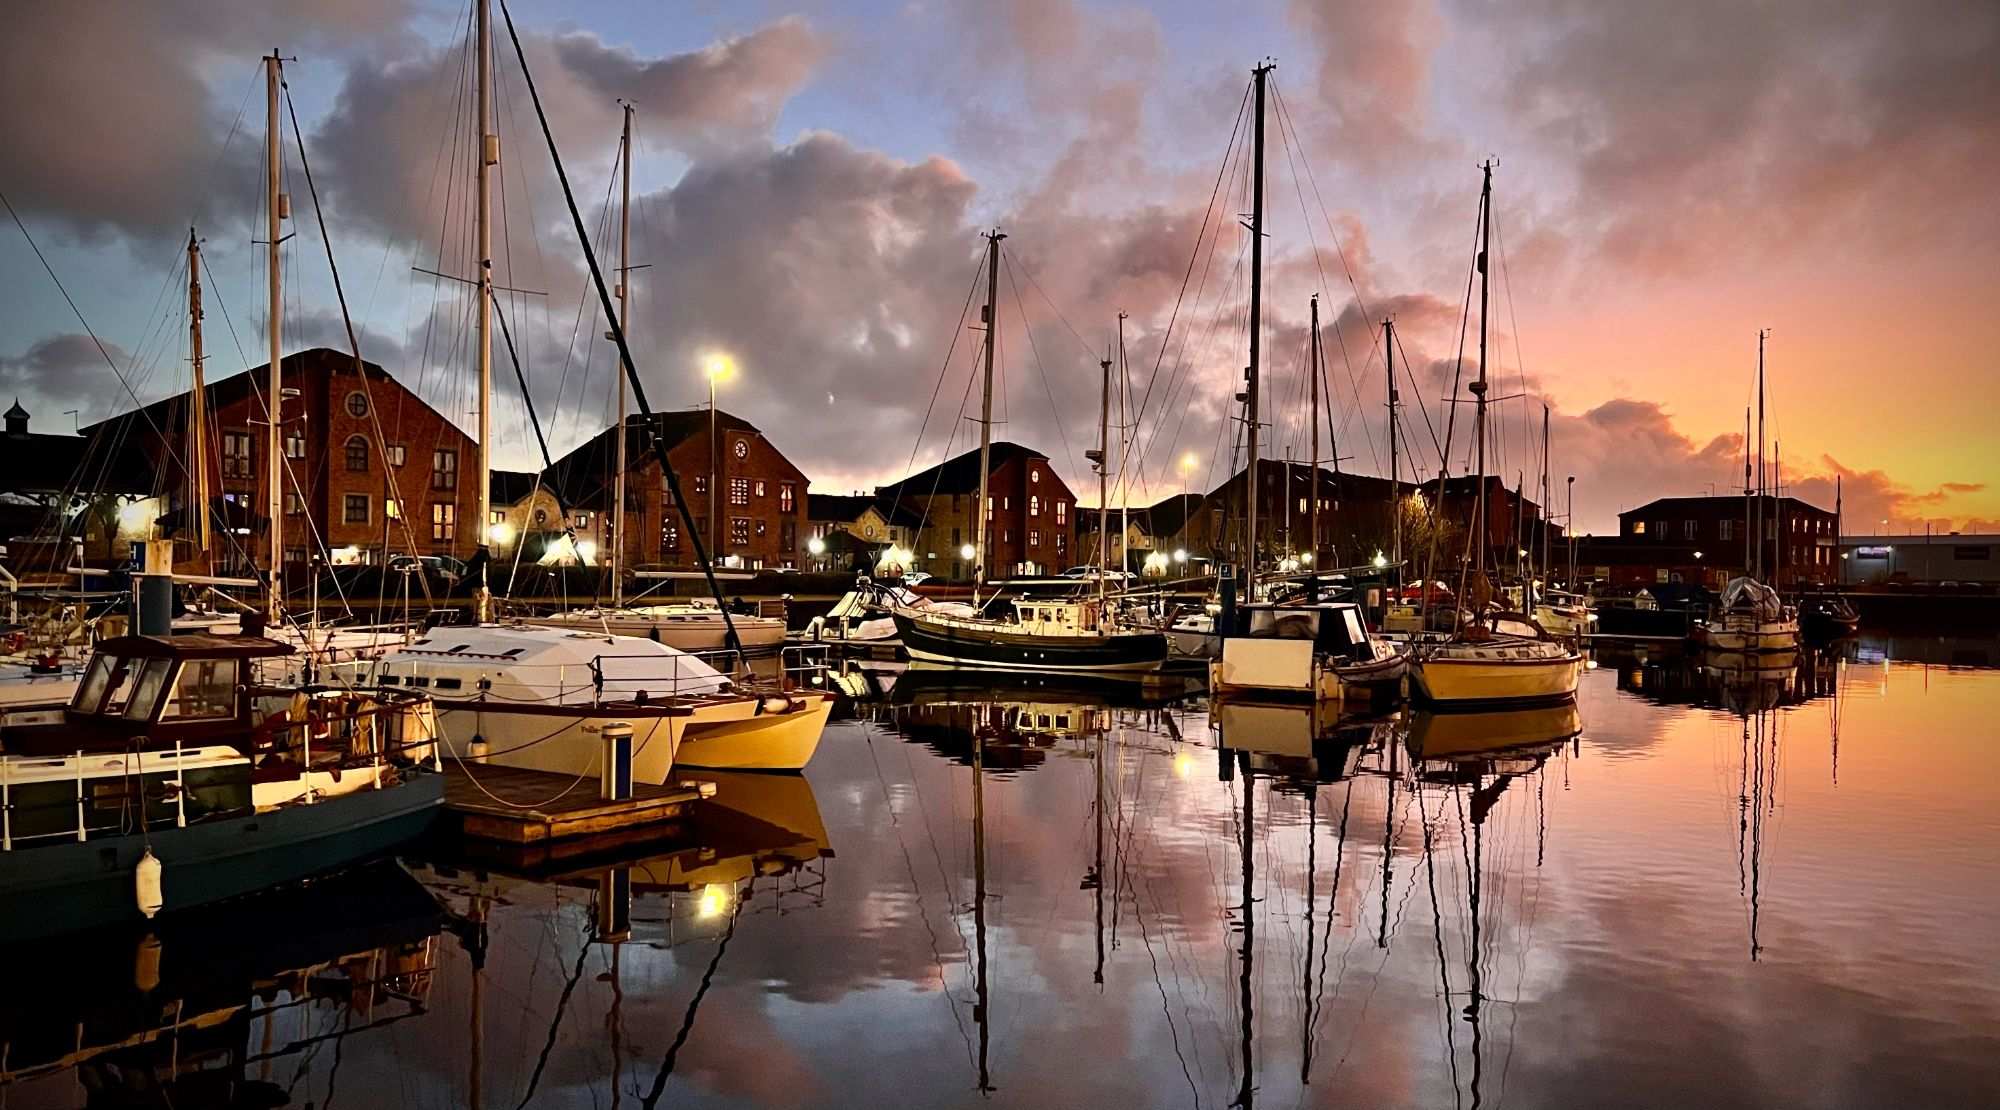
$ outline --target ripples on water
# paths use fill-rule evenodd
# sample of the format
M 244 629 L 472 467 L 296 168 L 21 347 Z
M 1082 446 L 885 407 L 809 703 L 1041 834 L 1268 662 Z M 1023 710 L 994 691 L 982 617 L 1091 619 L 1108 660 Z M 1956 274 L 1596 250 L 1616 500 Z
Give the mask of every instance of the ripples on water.
M 1574 710 L 1352 721 L 1304 709 L 1210 708 L 1163 688 L 975 690 L 907 676 L 884 704 L 858 703 L 830 732 L 805 777 L 724 775 L 695 843 L 545 860 L 479 861 L 450 846 L 275 900 L 164 923 L 153 943 L 67 941 L 15 956 L 0 1020 L 0 1105 L 25 1106 L 1093 1106 L 1993 1105 L 2000 1102 L 2000 974 L 1992 957 L 2000 834 L 2000 671 L 1884 662 L 1896 645 L 1864 641 L 1848 660 L 1769 679 L 1610 659 L 1588 674 Z M 1989 654 L 1990 642 L 1936 648 Z

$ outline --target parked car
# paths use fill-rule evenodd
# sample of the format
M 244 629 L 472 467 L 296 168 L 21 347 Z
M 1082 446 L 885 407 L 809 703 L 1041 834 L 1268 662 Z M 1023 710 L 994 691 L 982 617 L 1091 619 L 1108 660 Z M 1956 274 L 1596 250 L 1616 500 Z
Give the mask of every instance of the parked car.
M 400 554 L 389 558 L 385 567 L 392 571 L 416 570 L 435 573 L 448 582 L 456 582 L 465 574 L 466 566 L 454 557 L 433 555 L 419 556 Z

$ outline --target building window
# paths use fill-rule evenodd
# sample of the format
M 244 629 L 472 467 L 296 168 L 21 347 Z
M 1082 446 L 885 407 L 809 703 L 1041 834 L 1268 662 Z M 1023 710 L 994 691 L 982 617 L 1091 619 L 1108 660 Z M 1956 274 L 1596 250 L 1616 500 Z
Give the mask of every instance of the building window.
M 767 534 L 767 520 L 758 517 L 755 522 L 755 535 L 759 538 L 764 538 Z
M 961 529 L 957 527 L 953 527 L 951 531 L 951 537 L 950 544 L 955 548 L 962 546 Z
M 1054 537 L 1055 549 L 1058 556 L 1066 555 L 1067 545 L 1067 537 L 1065 533 L 1057 532 Z
M 249 479 L 254 474 L 253 455 L 253 439 L 250 433 L 231 431 L 223 433 L 222 452 L 222 474 L 224 478 Z
M 1030 473 L 1030 479 L 1031 483 L 1039 483 L 1039 468 L 1031 468 Z
M 1029 517 L 1039 517 L 1040 513 L 1040 502 L 1038 496 L 1031 495 L 1029 506 Z
M 356 419 L 365 418 L 368 414 L 369 408 L 367 398 L 362 392 L 357 391 L 348 394 L 345 404 L 347 412 Z
M 1664 539 L 1668 538 L 1667 521 L 1661 520 L 1653 522 L 1653 533 L 1657 538 Z
M 385 450 L 385 458 L 390 466 L 400 468 L 405 465 L 407 454 L 407 446 L 399 444 L 389 445 Z
M 663 552 L 677 552 L 680 548 L 678 521 L 669 520 L 662 524 L 660 545 Z
M 458 461 L 457 452 L 452 449 L 436 449 L 433 453 L 433 469 L 430 487 L 434 490 L 456 490 L 458 477 Z
M 988 521 L 992 520 L 995 514 L 995 501 L 992 496 L 988 496 L 986 500 L 986 514 Z
M 385 497 L 383 502 L 384 506 L 385 517 L 390 520 L 400 520 L 403 516 L 399 500 L 393 497 Z
M 284 453 L 287 458 L 294 459 L 301 459 L 305 457 L 306 446 L 303 434 L 296 432 L 287 432 L 284 441 Z
M 286 547 L 284 551 L 284 562 L 294 564 L 307 562 L 307 550 L 302 547 Z
M 303 515 L 305 506 L 303 496 L 296 491 L 286 491 L 284 502 L 284 510 L 287 515 Z
M 496 525 L 505 522 L 506 515 L 503 510 L 489 510 L 489 525 Z
M 348 439 L 345 446 L 346 469 L 350 472 L 367 472 L 369 463 L 369 451 L 366 439 L 358 434 Z
M 863 525 L 864 538 L 872 540 L 875 536 L 875 527 L 871 524 Z
M 729 543 L 733 546 L 747 546 L 749 542 L 750 523 L 748 518 L 732 517 L 730 521 Z
M 1029 538 L 1028 544 L 1030 548 L 1039 548 L 1041 545 L 1041 534 L 1040 530 L 1030 530 L 1028 534 Z
M 754 494 L 757 498 L 761 499 L 765 497 L 767 492 L 766 482 L 758 479 L 755 483 Z
M 789 552 L 795 550 L 797 546 L 797 529 L 796 522 L 791 520 L 783 520 L 781 526 L 780 547 Z
M 779 512 L 784 513 L 794 512 L 796 503 L 795 483 L 787 481 L 779 483 Z
M 538 528 L 546 525 L 548 518 L 548 511 L 544 508 L 536 508 L 533 513 L 533 522 Z
M 1001 537 L 1002 543 L 1011 543 L 1011 529 L 1002 529 Z
M 587 512 L 578 512 L 574 518 L 576 528 L 589 528 L 591 520 L 591 514 Z
M 1006 511 L 1011 510 L 1011 497 L 1003 495 L 1001 499 L 1001 510 Z
M 1727 519 L 1723 519 L 1718 522 L 1718 539 L 1726 541 L 1733 539 L 1733 520 Z
M 1067 523 L 1067 502 L 1059 500 L 1054 503 L 1054 512 L 1056 524 L 1060 527 Z
M 732 506 L 747 506 L 750 502 L 750 479 L 732 476 L 729 480 L 728 493 L 728 503 Z
M 432 537 L 434 541 L 448 542 L 455 540 L 455 505 L 450 503 L 433 503 L 432 524 Z
M 1684 539 L 1692 541 L 1699 538 L 1699 522 L 1694 520 L 1684 520 L 1683 525 Z
M 699 475 L 694 478 L 694 492 L 698 494 L 704 494 L 708 491 L 707 476 Z
M 367 494 L 349 493 L 343 497 L 343 522 L 347 524 L 368 524 L 370 520 L 370 499 Z

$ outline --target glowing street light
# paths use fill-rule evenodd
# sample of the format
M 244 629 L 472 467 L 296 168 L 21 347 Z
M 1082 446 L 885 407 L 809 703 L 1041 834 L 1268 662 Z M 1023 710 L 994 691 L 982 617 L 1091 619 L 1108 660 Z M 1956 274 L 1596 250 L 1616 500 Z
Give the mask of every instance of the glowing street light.
M 508 522 L 504 520 L 491 524 L 488 528 L 488 541 L 495 546 L 505 546 L 512 541 L 514 534 L 514 527 Z
M 1188 556 L 1184 549 L 1176 549 L 1173 555 L 1173 561 L 1177 564 L 1186 564 Z
M 963 545 L 960 549 L 961 558 L 968 561 L 974 559 L 977 553 L 976 549 L 973 545 L 968 543 Z
M 807 549 L 810 554 L 816 557 L 823 555 L 826 550 L 826 544 L 822 538 L 816 536 L 809 539 L 807 545 Z
M 1373 559 L 1373 565 L 1378 569 L 1386 568 L 1388 564 L 1388 559 L 1386 555 L 1378 550 Z

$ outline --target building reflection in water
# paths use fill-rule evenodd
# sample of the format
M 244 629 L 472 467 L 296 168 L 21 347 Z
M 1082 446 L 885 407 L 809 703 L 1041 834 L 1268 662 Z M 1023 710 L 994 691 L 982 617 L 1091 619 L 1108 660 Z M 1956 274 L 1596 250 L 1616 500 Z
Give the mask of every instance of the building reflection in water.
M 392 861 L 283 892 L 163 917 L 141 932 L 115 930 L 37 941 L 31 949 L 7 953 L 7 1004 L 0 1007 L 0 1105 L 34 1105 L 52 1096 L 87 1107 L 278 1106 L 303 1093 L 292 1090 L 317 1061 L 332 1061 L 318 1079 L 330 1094 L 339 1081 L 340 1050 L 349 1038 L 423 1015 L 431 991 L 442 919 L 434 899 L 407 873 Z

